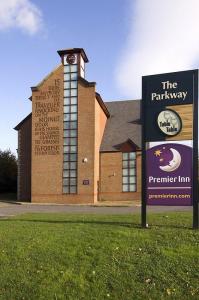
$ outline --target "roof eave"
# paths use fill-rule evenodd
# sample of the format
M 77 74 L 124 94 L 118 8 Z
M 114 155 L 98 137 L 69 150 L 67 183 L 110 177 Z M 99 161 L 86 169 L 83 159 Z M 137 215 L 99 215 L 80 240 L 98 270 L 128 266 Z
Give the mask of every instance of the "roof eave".
M 66 54 L 70 54 L 79 53 L 81 54 L 83 58 L 86 63 L 89 62 L 88 58 L 83 48 L 72 48 L 68 49 L 58 50 L 57 52 L 61 57 Z
M 96 98 L 100 106 L 106 115 L 108 119 L 110 116 L 110 114 L 106 106 L 99 93 L 96 92 L 96 94 L 95 92 Z
M 31 113 L 21 121 L 18 125 L 13 128 L 14 130 L 18 131 L 24 122 L 26 122 L 32 115 L 32 113 Z

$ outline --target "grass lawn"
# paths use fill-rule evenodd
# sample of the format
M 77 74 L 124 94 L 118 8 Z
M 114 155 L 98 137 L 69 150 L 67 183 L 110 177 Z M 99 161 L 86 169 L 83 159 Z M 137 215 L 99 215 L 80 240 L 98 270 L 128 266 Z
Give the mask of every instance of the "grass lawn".
M 157 214 L 150 215 L 148 223 L 154 225 L 146 229 L 139 228 L 139 215 L 122 215 L 118 216 L 90 215 L 46 214 L 28 214 L 18 217 L 0 220 L 0 299 L 6 300 L 25 299 L 45 300 L 58 299 L 84 300 L 95 299 L 99 300 L 108 299 L 120 300 L 153 299 L 199 299 L 199 232 L 191 230 L 191 213 L 182 213 Z

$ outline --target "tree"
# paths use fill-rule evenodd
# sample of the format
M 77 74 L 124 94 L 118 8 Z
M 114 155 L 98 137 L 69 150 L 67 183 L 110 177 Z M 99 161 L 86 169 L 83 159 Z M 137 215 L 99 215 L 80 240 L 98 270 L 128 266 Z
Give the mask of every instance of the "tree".
M 17 191 L 17 160 L 15 156 L 10 150 L 6 150 L 4 151 L 0 150 L 0 193 L 12 193 Z

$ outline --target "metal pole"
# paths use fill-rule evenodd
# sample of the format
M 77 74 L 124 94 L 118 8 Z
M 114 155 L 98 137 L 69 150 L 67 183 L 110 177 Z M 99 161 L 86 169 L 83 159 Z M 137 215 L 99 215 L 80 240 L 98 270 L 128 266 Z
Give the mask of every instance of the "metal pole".
M 199 227 L 199 211 L 198 192 L 199 192 L 198 187 L 198 71 L 197 69 L 194 73 L 193 88 L 193 137 L 193 229 L 198 229 Z
M 146 228 L 146 149 L 145 142 L 146 144 L 145 137 L 145 106 L 146 104 L 144 100 L 145 100 L 146 94 L 145 78 L 143 76 L 142 79 L 142 96 L 141 113 L 141 117 L 142 123 L 141 121 L 142 127 L 142 183 L 141 190 L 142 188 L 141 195 L 142 199 L 141 214 L 141 224 L 143 228 Z

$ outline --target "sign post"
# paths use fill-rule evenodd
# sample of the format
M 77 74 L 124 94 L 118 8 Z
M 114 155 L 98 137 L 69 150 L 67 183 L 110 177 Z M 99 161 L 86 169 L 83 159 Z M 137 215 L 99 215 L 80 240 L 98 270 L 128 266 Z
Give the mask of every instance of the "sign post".
M 147 111 L 146 112 L 145 106 L 145 102 L 144 98 L 146 94 L 146 78 L 144 77 L 142 77 L 142 104 L 141 109 L 142 129 L 142 184 L 141 182 L 142 190 L 142 196 L 141 203 L 142 201 L 141 212 L 141 224 L 143 228 L 146 228 L 147 222 L 146 224 L 147 216 L 146 218 L 147 211 L 146 213 L 147 208 L 146 201 L 146 175 L 145 177 L 146 171 L 146 124 L 145 119 Z
M 194 87 L 194 93 L 193 112 L 193 229 L 198 229 L 199 227 L 199 198 L 198 194 L 199 192 L 198 179 L 199 181 L 198 174 L 198 146 L 198 71 L 195 71 L 196 74 L 195 78 L 195 82 L 193 83 Z
M 146 76 L 142 77 L 142 118 L 143 122 L 142 131 L 142 228 L 147 226 L 147 205 L 158 205 L 193 206 L 193 228 L 198 228 L 199 224 L 198 185 L 198 70 L 187 71 Z

